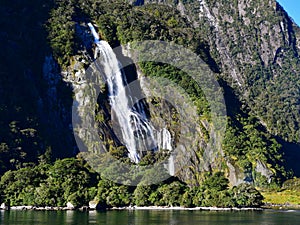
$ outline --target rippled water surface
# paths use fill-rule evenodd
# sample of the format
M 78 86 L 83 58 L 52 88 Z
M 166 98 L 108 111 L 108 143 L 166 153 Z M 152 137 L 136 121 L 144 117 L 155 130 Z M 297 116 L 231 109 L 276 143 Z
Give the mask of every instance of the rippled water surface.
M 135 210 L 124 211 L 114 211 L 100 212 L 92 211 L 88 212 L 70 211 L 61 211 L 55 212 L 45 211 L 0 211 L 0 224 L 3 225 L 86 225 L 94 224 L 123 225 L 165 225 L 186 225 L 190 224 L 217 225 L 235 225 L 239 224 L 258 225 L 293 225 L 300 224 L 300 210 L 290 210 L 282 211 L 268 210 L 257 212 L 219 212 L 197 211 L 169 210 Z

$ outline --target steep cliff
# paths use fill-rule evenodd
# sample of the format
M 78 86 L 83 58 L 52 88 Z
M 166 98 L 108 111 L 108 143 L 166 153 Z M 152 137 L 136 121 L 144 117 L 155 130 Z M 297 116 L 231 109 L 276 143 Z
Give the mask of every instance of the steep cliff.
M 261 119 L 261 123 L 272 133 L 281 137 L 285 140 L 299 142 L 299 125 L 297 121 L 299 108 L 297 97 L 299 94 L 298 90 L 299 58 L 299 28 L 291 19 L 279 4 L 275 0 L 263 1 L 246 1 L 238 0 L 230 2 L 224 1 L 218 1 L 200 0 L 198 1 L 143 1 L 143 4 L 156 3 L 161 3 L 174 6 L 194 25 L 195 29 L 199 29 L 199 34 L 207 40 L 210 46 L 210 50 L 222 71 L 224 78 L 242 94 L 241 99 L 245 100 L 249 106 L 251 113 Z M 288 113 L 283 118 L 281 112 Z
M 0 40 L 1 51 L 0 70 L 0 91 L 1 95 L 0 102 L 0 159 L 1 165 L 0 174 L 7 170 L 21 167 L 27 163 L 32 162 L 37 162 L 39 156 L 45 153 L 46 149 L 53 152 L 53 158 L 70 156 L 73 155 L 73 147 L 75 143 L 70 127 L 71 119 L 70 105 L 72 93 L 65 83 L 62 82 L 59 65 L 54 60 L 47 39 L 47 33 L 44 25 L 49 17 L 49 13 L 53 6 L 52 1 L 44 2 L 34 1 L 16 1 L 13 3 L 9 1 L 1 1 L 0 6 L 1 16 L 0 21 L 1 25 Z
M 129 41 L 159 40 L 178 44 L 200 56 L 218 81 L 224 93 L 227 111 L 227 128 L 222 144 L 217 149 L 207 148 L 210 138 L 217 137 L 219 131 L 212 122 L 207 96 L 185 72 L 165 63 L 145 62 L 135 63 L 124 71 L 129 82 L 141 78 L 141 87 L 144 93 L 151 92 L 143 78 L 147 77 L 153 79 L 163 78 L 171 81 L 188 93 L 190 99 L 197 107 L 198 119 L 192 143 L 185 142 L 182 146 L 191 153 L 181 159 L 186 169 L 176 174 L 181 179 L 192 184 L 201 182 L 203 172 L 223 170 L 234 185 L 245 182 L 263 185 L 285 178 L 290 168 L 299 176 L 299 169 L 295 163 L 299 155 L 300 132 L 299 127 L 299 73 L 300 29 L 293 22 L 279 4 L 272 0 L 266 1 L 212 1 L 208 0 L 148 1 L 112 1 L 74 0 L 70 1 L 55 1 L 50 4 L 43 4 L 32 1 L 27 4 L 19 2 L 16 7 L 8 2 L 0 7 L 7 18 L 15 18 L 17 13 L 22 23 L 12 22 L 19 35 L 8 29 L 10 25 L 9 20 L 2 21 L 7 29 L 1 33 L 3 57 L 8 59 L 10 65 L 17 60 L 17 66 L 9 68 L 3 66 L 0 86 L 4 97 L 0 101 L 1 124 L 5 129 L 1 130 L 1 159 L 6 167 L 2 171 L 21 166 L 23 162 L 32 162 L 47 149 L 51 148 L 55 157 L 75 155 L 77 150 L 71 125 L 71 106 L 74 102 L 83 107 L 78 112 L 87 122 L 94 118 L 85 117 L 95 106 L 87 107 L 91 102 L 91 95 L 86 88 L 86 70 L 93 61 L 94 45 L 86 23 L 91 21 L 98 26 L 100 36 L 109 42 L 113 48 L 121 44 L 127 47 L 120 50 L 118 57 L 120 61 L 128 64 L 131 49 Z M 103 82 L 95 113 L 98 133 L 112 154 L 124 156 L 124 147 L 113 131 L 113 126 L 106 86 Z M 175 146 L 180 136 L 178 120 L 172 113 L 172 107 L 165 102 L 158 99 L 147 99 L 146 104 L 152 112 L 151 118 L 157 127 L 162 126 L 168 127 Z M 39 14 L 35 19 L 27 16 L 32 9 Z M 17 165 L 10 160 L 16 158 L 21 162 Z M 17 90 L 12 94 L 8 94 L 10 90 Z M 211 159 L 204 162 L 207 156 Z M 82 137 L 87 134 L 82 131 Z M 20 17 L 29 19 L 24 21 Z M 28 153 L 31 157 L 25 157 Z
M 299 28 L 276 1 L 217 1 L 202 0 L 198 1 L 143 1 L 131 2 L 136 5 L 157 3 L 168 5 L 178 9 L 183 17 L 187 18 L 201 37 L 209 43 L 210 52 L 217 63 L 221 73 L 221 77 L 232 87 L 240 102 L 238 107 L 233 107 L 234 102 L 227 98 L 229 113 L 233 109 L 233 119 L 237 116 L 237 108 L 257 118 L 262 127 L 258 129 L 276 136 L 277 140 L 283 145 L 287 162 L 296 171 L 292 158 L 299 158 L 297 143 L 291 146 L 286 142 L 299 142 L 299 118 L 299 103 L 298 99 L 299 93 L 299 38 Z

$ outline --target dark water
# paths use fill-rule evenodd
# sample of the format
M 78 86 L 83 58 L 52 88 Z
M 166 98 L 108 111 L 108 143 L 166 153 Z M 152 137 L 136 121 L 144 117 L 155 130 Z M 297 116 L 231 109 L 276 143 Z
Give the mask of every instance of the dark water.
M 61 211 L 57 212 L 25 211 L 0 211 L 0 224 L 3 225 L 85 225 L 89 224 L 94 225 L 102 224 L 113 225 L 181 225 L 192 225 L 196 224 L 207 225 L 236 225 L 240 224 L 255 225 L 295 225 L 300 224 L 300 211 L 289 210 L 285 211 L 276 211 L 268 210 L 261 212 L 216 212 L 194 211 L 172 211 L 136 210 L 134 211 L 129 211 L 85 212 L 71 211 L 63 212 Z

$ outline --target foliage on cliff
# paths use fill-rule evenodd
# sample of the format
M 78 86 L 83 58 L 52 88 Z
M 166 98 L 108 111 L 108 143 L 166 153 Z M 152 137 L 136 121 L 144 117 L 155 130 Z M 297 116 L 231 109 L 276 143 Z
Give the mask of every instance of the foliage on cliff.
M 67 158 L 62 160 L 58 160 L 53 164 L 49 164 L 43 160 L 36 166 L 26 167 L 16 171 L 8 171 L 2 177 L 0 183 L 0 192 L 2 200 L 6 203 L 12 206 L 21 205 L 46 206 L 66 206 L 67 202 L 71 202 L 76 208 L 83 206 L 87 206 L 89 201 L 96 200 L 103 209 L 114 207 L 119 207 L 132 205 L 145 206 L 153 205 L 160 206 L 178 206 L 191 207 L 198 206 L 249 207 L 260 206 L 262 203 L 262 197 L 258 191 L 251 186 L 245 184 L 228 189 L 228 182 L 223 173 L 207 174 L 206 178 L 201 186 L 191 188 L 184 183 L 173 178 L 155 185 L 146 185 L 141 183 L 136 187 L 132 187 L 115 183 L 112 181 L 102 178 L 89 167 L 83 159 Z
M 86 14 L 91 15 L 97 23 L 101 37 L 109 41 L 112 46 L 123 44 L 131 41 L 152 39 L 173 42 L 184 46 L 196 53 L 206 62 L 213 71 L 219 72 L 220 68 L 227 65 L 221 64 L 221 56 L 217 56 L 216 49 L 212 42 L 210 47 L 209 42 L 208 35 L 214 36 L 206 29 L 207 24 L 203 24 L 203 27 L 197 27 L 186 17 L 181 15 L 180 12 L 166 5 L 152 4 L 138 7 L 134 7 L 130 5 L 121 4 L 117 1 L 112 4 L 104 1 L 97 1 L 93 6 L 93 11 L 87 3 L 83 8 Z M 275 135 L 270 132 L 267 128 L 260 124 L 261 119 L 252 115 L 252 104 L 250 94 L 246 100 L 238 94 L 240 89 L 233 85 L 234 91 L 231 95 L 227 95 L 225 90 L 225 99 L 228 107 L 229 121 L 224 144 L 223 145 L 225 155 L 239 167 L 244 171 L 248 170 L 252 171 L 254 181 L 256 178 L 254 171 L 258 160 L 264 163 L 271 170 L 276 181 L 280 180 L 286 176 L 283 165 L 282 152 L 282 147 L 278 142 Z M 202 92 L 192 82 L 188 75 L 177 69 L 170 66 L 151 62 L 143 62 L 138 65 L 142 71 L 147 76 L 160 76 L 174 81 L 188 92 L 191 98 L 197 106 L 200 115 L 209 118 L 210 109 Z M 220 84 L 225 88 L 229 86 L 230 76 L 229 72 L 224 69 L 223 73 L 215 75 L 220 78 Z M 251 66 L 251 71 L 248 76 L 253 75 L 253 68 L 256 72 L 261 71 L 255 67 Z M 235 44 L 235 50 L 239 48 L 239 40 L 232 40 Z M 255 90 L 260 90 L 263 86 L 258 86 Z M 243 70 L 247 73 L 247 65 Z M 267 82 L 263 77 L 259 75 L 260 78 Z M 230 47 L 232 44 L 226 43 Z M 238 99 L 234 103 L 234 98 Z M 244 25 L 239 24 L 240 28 Z M 253 85 L 248 85 L 252 88 Z
M 41 74 L 43 62 L 46 52 L 47 47 L 46 42 L 46 33 L 43 28 L 43 24 L 47 19 L 47 15 L 51 7 L 51 2 L 45 2 L 43 6 L 40 5 L 40 1 L 15 1 L 13 2 L 4 0 L 0 4 L 0 9 L 1 15 L 0 22 L 1 26 L 0 43 L 1 50 L 0 55 L 0 123 L 0 172 L 1 176 L 7 170 L 21 167 L 24 162 L 36 162 L 39 154 L 43 153 L 41 146 L 44 142 L 41 133 L 41 122 L 38 116 L 38 101 L 42 91 L 43 83 Z
M 287 150 L 286 143 L 292 143 L 299 148 L 299 89 L 299 46 L 297 37 L 299 30 L 275 1 L 249 1 L 250 4 L 242 5 L 237 1 L 204 1 L 207 7 L 200 18 L 200 1 L 182 1 L 184 7 L 179 11 L 169 5 L 176 5 L 181 1 L 167 1 L 168 5 L 156 4 L 135 7 L 122 1 L 86 0 L 58 1 L 50 2 L 33 0 L 13 2 L 3 1 L 0 6 L 4 16 L 1 20 L 4 30 L 1 34 L 1 50 L 0 102 L 0 175 L 8 170 L 25 167 L 24 172 L 34 165 L 25 163 L 38 161 L 38 156 L 54 145 L 50 142 L 55 140 L 55 132 L 48 131 L 49 120 L 44 118 L 45 110 L 41 110 L 43 101 L 47 106 L 45 90 L 50 89 L 43 80 L 42 67 L 45 55 L 52 53 L 61 68 L 66 69 L 72 62 L 72 56 L 80 53 L 84 46 L 76 32 L 78 23 L 94 21 L 98 26 L 101 37 L 114 46 L 136 40 L 161 40 L 173 42 L 187 47 L 199 55 L 215 71 L 224 90 L 228 113 L 228 127 L 223 145 L 224 159 L 245 171 L 251 171 L 255 184 L 264 183 L 254 171 L 258 160 L 264 163 L 271 172 L 276 181 L 286 176 L 284 157 L 283 152 Z M 185 74 L 169 66 L 150 62 L 138 64 L 146 76 L 162 76 L 175 81 L 185 88 L 195 102 L 199 105 L 199 115 L 209 114 L 209 108 L 201 92 L 187 79 Z M 64 204 L 69 194 L 75 199 L 79 196 L 72 189 L 55 203 Z M 174 190 L 164 186 L 157 189 L 157 195 L 166 200 L 162 193 Z M 69 145 L 67 150 L 62 147 L 52 148 L 53 153 L 73 152 Z M 16 204 L 25 199 L 28 204 L 33 201 L 31 196 L 14 197 Z M 64 195 L 61 193 L 53 193 L 40 187 L 40 193 L 49 196 Z M 182 193 L 182 184 L 176 183 L 171 188 L 188 197 L 186 192 Z M 37 172 L 27 175 L 33 178 L 42 176 Z M 9 181 L 16 172 L 5 175 Z M 37 184 L 30 182 L 28 191 Z M 66 89 L 65 83 L 61 83 L 61 91 Z M 98 196 L 104 199 L 108 198 L 105 193 Z M 212 196 L 215 202 L 216 193 L 207 193 Z M 156 202 L 147 198 L 143 202 Z M 56 179 L 48 177 L 50 183 Z M 173 202 L 181 202 L 177 198 Z M 48 139 L 51 132 L 53 137 Z M 226 192 L 223 197 L 230 195 Z M 60 108 L 61 104 L 54 106 Z M 124 200 L 122 204 L 129 203 Z

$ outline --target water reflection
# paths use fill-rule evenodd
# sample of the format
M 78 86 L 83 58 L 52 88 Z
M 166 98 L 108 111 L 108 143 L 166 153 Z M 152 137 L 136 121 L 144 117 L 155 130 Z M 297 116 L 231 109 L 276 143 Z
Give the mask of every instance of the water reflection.
M 174 211 L 162 210 L 155 210 L 151 211 L 147 210 L 130 210 L 126 211 L 114 211 L 100 212 L 92 211 L 88 212 L 72 211 L 62 211 L 54 212 L 48 211 L 44 212 L 40 211 L 0 211 L 0 225 L 92 225 L 96 224 L 115 225 L 169 225 L 190 224 L 213 225 L 238 225 L 242 224 L 249 225 L 254 225 L 258 224 L 263 225 L 290 225 L 299 224 L 300 218 L 300 211 L 298 210 L 277 211 L 273 210 L 268 210 L 261 212 L 220 212 L 188 211 L 172 210 Z
M 67 224 L 72 224 L 74 220 L 73 216 L 74 218 L 74 211 L 66 211 L 66 215 L 65 213 L 66 217 L 66 219 L 65 220 Z

